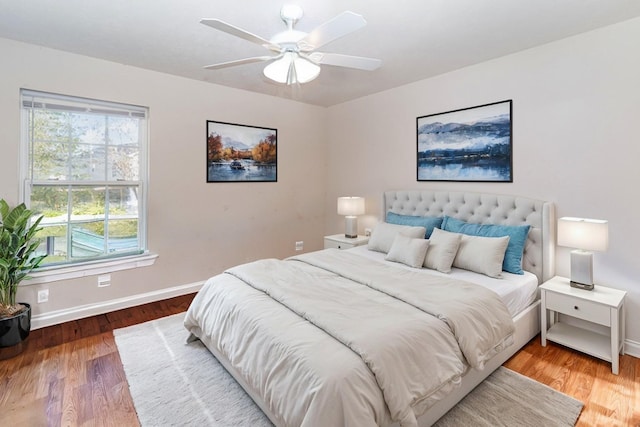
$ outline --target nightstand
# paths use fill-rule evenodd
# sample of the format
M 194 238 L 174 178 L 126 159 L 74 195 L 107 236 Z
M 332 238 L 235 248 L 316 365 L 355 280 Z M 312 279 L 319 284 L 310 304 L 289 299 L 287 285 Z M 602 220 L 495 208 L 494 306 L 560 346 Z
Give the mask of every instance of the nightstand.
M 365 245 L 368 243 L 369 237 L 367 236 L 359 236 L 355 238 L 348 238 L 343 234 L 335 234 L 337 235 L 324 236 L 324 248 L 349 249 L 358 246 Z
M 540 285 L 541 295 L 541 345 L 546 346 L 547 339 L 604 360 L 611 362 L 613 374 L 619 374 L 619 354 L 624 355 L 625 323 L 625 307 L 624 303 L 626 292 L 598 285 L 590 291 L 570 287 L 569 279 L 557 276 Z M 598 326 L 591 329 L 560 321 L 559 314 L 604 326 L 607 333 L 596 332 Z

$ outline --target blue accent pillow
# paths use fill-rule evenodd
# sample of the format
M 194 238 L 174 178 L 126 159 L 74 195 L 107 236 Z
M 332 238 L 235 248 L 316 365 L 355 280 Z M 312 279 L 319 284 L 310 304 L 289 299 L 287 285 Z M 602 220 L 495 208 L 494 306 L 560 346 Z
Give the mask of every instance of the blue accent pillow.
M 425 238 L 429 238 L 434 228 L 440 228 L 443 221 L 443 217 L 416 216 L 402 215 L 391 212 L 387 212 L 386 221 L 388 223 L 400 225 L 421 226 L 426 228 Z
M 468 223 L 445 215 L 442 225 L 442 229 L 447 231 L 460 233 L 469 235 L 489 237 L 499 237 L 508 236 L 510 237 L 503 262 L 503 270 L 515 274 L 524 274 L 522 267 L 522 258 L 530 227 L 530 225 L 514 226 Z

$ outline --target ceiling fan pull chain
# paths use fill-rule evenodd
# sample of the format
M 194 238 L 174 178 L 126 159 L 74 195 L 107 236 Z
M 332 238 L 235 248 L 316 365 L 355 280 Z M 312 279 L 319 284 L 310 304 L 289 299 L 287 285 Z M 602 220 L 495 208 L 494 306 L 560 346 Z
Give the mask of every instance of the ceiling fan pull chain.
M 295 62 L 291 59 L 289 66 L 287 76 L 287 85 L 292 85 L 298 82 L 296 70 L 295 66 Z

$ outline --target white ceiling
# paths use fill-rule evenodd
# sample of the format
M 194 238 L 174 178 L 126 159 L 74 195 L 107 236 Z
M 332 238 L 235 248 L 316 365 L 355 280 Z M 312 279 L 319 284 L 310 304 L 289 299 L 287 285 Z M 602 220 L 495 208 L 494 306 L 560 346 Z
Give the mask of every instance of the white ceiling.
M 0 37 L 12 39 L 180 76 L 324 106 L 329 106 L 426 78 L 604 26 L 640 16 L 640 1 L 634 0 L 278 0 L 0 0 Z M 286 28 L 279 15 L 283 2 L 301 5 L 305 14 L 295 28 L 307 32 L 345 10 L 361 14 L 368 22 L 367 27 L 324 46 L 322 51 L 380 58 L 383 62 L 381 69 L 371 72 L 324 66 L 319 77 L 312 82 L 298 87 L 286 87 L 269 81 L 262 74 L 263 63 L 245 65 L 217 71 L 204 70 L 202 66 L 269 53 L 261 47 L 200 24 L 200 18 L 218 18 L 267 39 Z

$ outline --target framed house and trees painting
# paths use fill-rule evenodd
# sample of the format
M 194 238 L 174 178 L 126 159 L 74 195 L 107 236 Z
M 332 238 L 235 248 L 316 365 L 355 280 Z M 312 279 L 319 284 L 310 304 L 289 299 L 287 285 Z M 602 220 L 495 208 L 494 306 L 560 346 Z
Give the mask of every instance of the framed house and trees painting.
M 489 104 L 419 117 L 417 119 L 417 181 L 513 182 L 512 153 L 512 100 L 508 100 Z
M 268 128 L 212 121 L 207 121 L 207 182 L 277 182 L 277 130 Z

